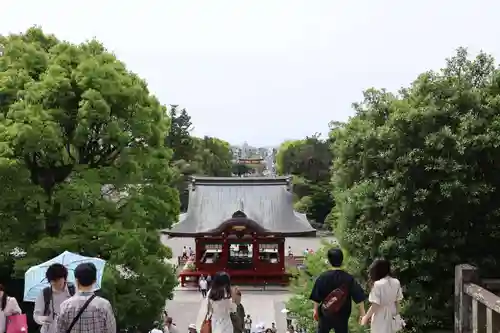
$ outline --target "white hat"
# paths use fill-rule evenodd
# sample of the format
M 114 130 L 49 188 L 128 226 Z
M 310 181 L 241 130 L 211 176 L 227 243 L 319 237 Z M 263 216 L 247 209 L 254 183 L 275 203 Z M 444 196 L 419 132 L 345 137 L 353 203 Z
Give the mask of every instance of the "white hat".
M 192 329 L 196 330 L 196 325 L 195 324 L 191 324 L 187 327 L 190 329 Z

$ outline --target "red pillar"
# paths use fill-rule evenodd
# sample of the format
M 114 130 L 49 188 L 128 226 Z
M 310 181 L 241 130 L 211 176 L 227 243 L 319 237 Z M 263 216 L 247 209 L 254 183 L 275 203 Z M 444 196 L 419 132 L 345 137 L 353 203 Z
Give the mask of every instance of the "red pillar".
M 223 240 L 223 244 L 221 256 L 220 260 L 224 270 L 225 271 L 227 270 L 229 254 L 229 249 L 230 245 L 227 238 L 227 234 L 223 232 L 222 234 Z
M 260 264 L 259 259 L 259 241 L 255 232 L 253 232 L 252 235 L 252 258 L 253 268 L 254 272 L 258 272 Z M 255 285 L 257 281 L 257 277 L 255 273 L 253 276 L 253 282 Z
M 197 271 L 201 260 L 201 258 L 204 245 L 200 240 L 199 238 L 195 238 L 195 266 Z
M 280 267 L 282 271 L 285 271 L 285 245 L 284 238 L 281 238 L 278 245 L 278 252 Z

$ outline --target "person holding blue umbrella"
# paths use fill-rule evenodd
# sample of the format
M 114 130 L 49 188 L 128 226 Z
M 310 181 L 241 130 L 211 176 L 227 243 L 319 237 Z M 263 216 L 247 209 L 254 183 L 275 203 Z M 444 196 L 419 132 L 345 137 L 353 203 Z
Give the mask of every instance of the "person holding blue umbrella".
M 68 271 L 66 267 L 59 263 L 54 263 L 48 267 L 45 276 L 50 285 L 51 286 L 45 288 L 38 296 L 35 301 L 34 314 L 34 319 L 41 327 L 41 333 L 55 333 L 56 329 L 56 319 L 60 312 L 60 307 L 63 302 L 71 297 L 75 294 L 75 285 L 67 283 Z

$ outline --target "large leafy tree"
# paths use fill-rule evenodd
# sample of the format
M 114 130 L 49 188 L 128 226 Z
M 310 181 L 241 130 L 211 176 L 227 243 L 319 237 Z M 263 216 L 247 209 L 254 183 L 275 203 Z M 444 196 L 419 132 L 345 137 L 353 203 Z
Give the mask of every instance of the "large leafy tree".
M 330 148 L 330 140 L 322 140 L 318 134 L 301 140 L 287 141 L 282 144 L 278 150 L 276 157 L 277 172 L 282 175 L 294 175 L 294 192 L 298 199 L 295 207 L 299 211 L 307 214 L 308 218 L 314 221 L 322 224 L 332 208 L 333 204 L 333 200 L 331 196 L 330 181 L 330 169 L 333 157 Z
M 0 182 L 2 186 L 2 199 L 0 203 L 0 263 L 3 275 L 22 276 L 29 266 L 42 262 L 67 250 L 90 256 L 99 256 L 108 261 L 103 284 L 105 295 L 111 300 L 116 311 L 119 325 L 122 329 L 147 329 L 160 314 L 166 298 L 171 297 L 175 281 L 171 267 L 163 262 L 170 252 L 160 243 L 156 230 L 167 227 L 177 218 L 179 207 L 177 191 L 169 185 L 172 181 L 172 173 L 168 166 L 171 153 L 163 144 L 169 125 L 165 110 L 149 92 L 146 83 L 130 71 L 97 41 L 75 45 L 45 34 L 39 29 L 31 28 L 25 34 L 0 36 L 2 51 L 0 58 Z
M 356 115 L 344 126 L 333 130 L 335 159 L 333 187 L 335 191 L 337 228 L 341 243 L 356 259 L 356 274 L 366 278 L 367 267 L 376 256 L 384 256 L 391 260 L 404 287 L 407 300 L 405 315 L 419 332 L 431 327 L 452 327 L 453 312 L 452 307 L 454 266 L 462 262 L 479 266 L 484 274 L 500 274 L 497 254 L 500 249 L 500 166 L 497 162 L 500 158 L 500 70 L 495 67 L 493 58 L 481 53 L 473 60 L 468 59 L 466 50 L 460 48 L 456 55 L 447 61 L 446 67 L 438 72 L 428 72 L 419 76 L 413 84 L 396 95 L 382 90 L 367 90 L 363 103 L 355 105 Z
M 195 138 L 195 146 L 197 150 L 197 154 L 195 160 L 195 162 L 202 175 L 218 177 L 227 177 L 232 175 L 232 169 L 233 165 L 232 161 L 233 157 L 229 143 L 218 138 L 206 136 L 202 138 Z

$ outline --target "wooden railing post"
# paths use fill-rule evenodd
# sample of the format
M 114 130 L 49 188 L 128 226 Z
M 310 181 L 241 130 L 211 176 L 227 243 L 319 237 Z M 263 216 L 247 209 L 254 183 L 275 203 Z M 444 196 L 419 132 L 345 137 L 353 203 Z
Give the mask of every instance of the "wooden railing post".
M 454 333 L 469 333 L 472 329 L 472 322 L 471 318 L 472 310 L 472 302 L 471 297 L 464 293 L 464 284 L 471 283 L 478 283 L 479 277 L 477 268 L 468 264 L 463 264 L 455 266 L 455 279 L 454 302 L 455 306 L 454 315 L 455 328 Z

